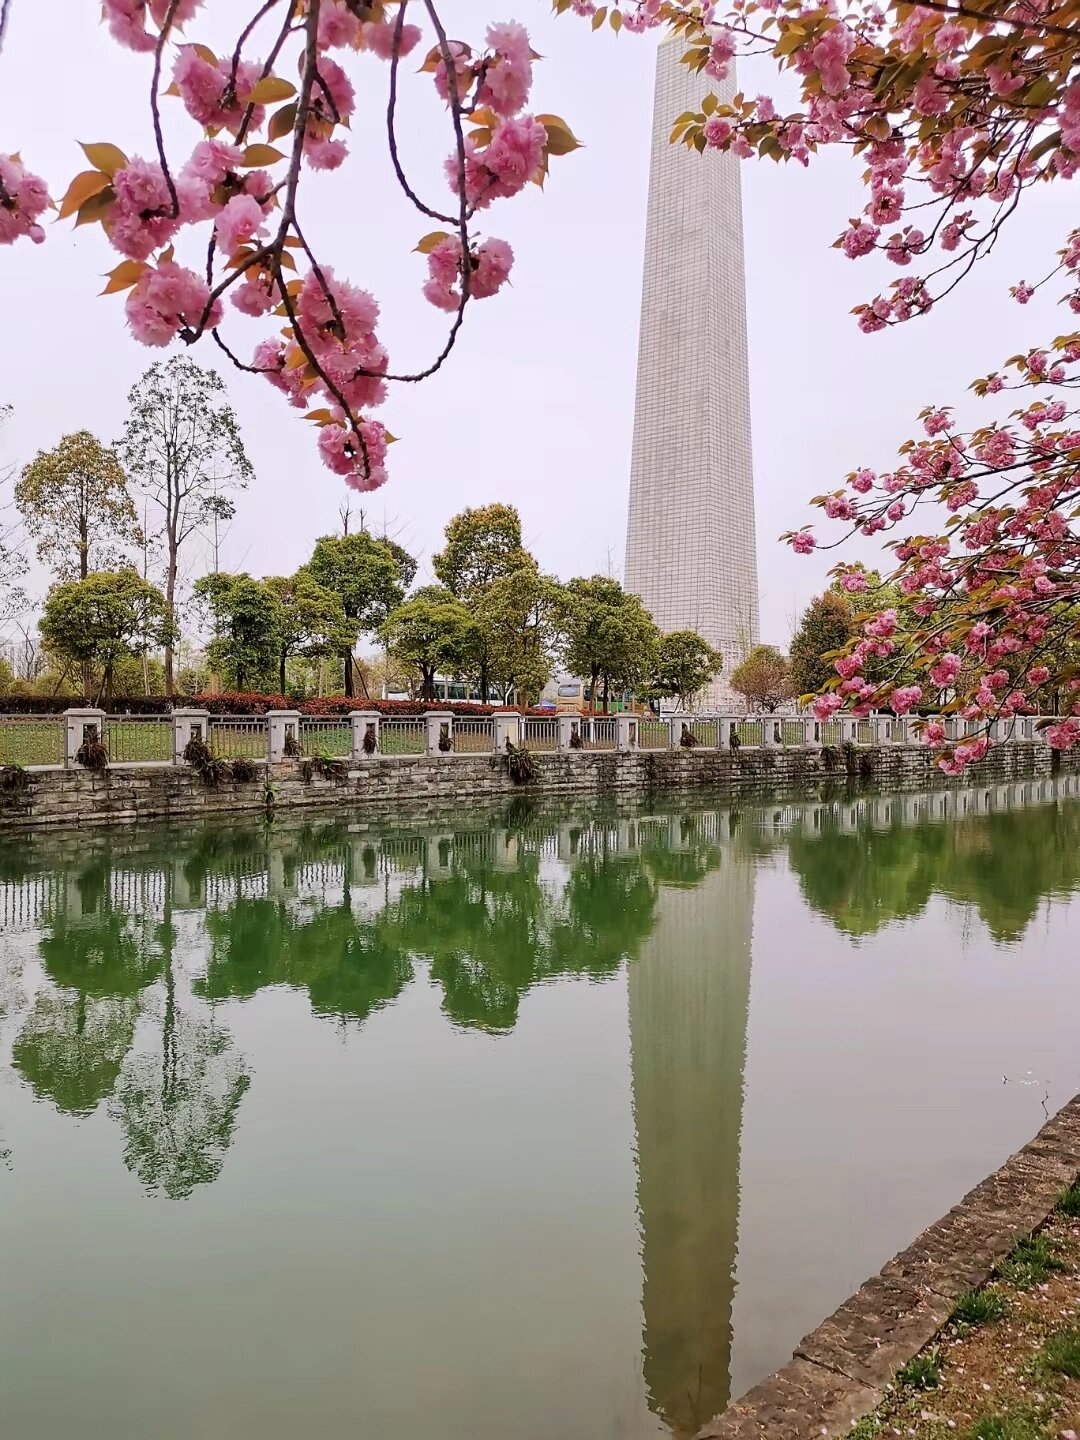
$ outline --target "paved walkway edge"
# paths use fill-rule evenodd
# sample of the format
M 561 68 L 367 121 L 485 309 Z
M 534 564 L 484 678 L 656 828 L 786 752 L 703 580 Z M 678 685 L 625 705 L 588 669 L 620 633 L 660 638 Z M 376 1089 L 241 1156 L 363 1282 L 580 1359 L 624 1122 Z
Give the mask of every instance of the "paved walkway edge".
M 808 1440 L 812 1436 L 842 1436 L 855 1421 L 876 1408 L 897 1371 L 929 1343 L 948 1320 L 959 1296 L 985 1282 L 1018 1241 L 1038 1228 L 1054 1208 L 1062 1191 L 1080 1175 L 1080 1099 L 1077 1095 L 1043 1126 L 1033 1140 L 969 1193 L 953 1210 L 927 1229 L 797 1346 L 791 1361 L 742 1396 L 699 1432 L 698 1440 Z

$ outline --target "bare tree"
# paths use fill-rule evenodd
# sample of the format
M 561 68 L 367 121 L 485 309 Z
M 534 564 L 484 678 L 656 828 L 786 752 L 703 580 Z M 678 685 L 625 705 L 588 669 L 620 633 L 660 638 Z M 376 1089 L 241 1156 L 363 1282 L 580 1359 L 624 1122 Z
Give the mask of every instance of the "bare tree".
M 228 492 L 246 487 L 254 474 L 222 381 L 215 371 L 201 368 L 184 355 L 153 364 L 129 393 L 130 414 L 118 448 L 130 475 L 138 482 L 160 523 L 157 532 L 164 555 L 164 590 L 170 618 L 175 627 L 181 549 L 192 535 L 205 529 L 211 522 L 231 519 L 236 507 Z M 171 643 L 164 648 L 165 693 L 175 694 L 174 649 Z

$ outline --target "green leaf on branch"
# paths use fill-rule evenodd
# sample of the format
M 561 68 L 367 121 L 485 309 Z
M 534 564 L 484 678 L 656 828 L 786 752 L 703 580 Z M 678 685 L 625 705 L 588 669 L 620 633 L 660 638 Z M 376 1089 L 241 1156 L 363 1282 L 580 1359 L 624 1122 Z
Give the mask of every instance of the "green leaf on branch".
M 122 262 L 108 273 L 108 282 L 105 288 L 99 293 L 103 295 L 114 293 L 127 289 L 134 285 L 145 271 L 149 268 L 145 262 L 128 259 Z
M 285 158 L 283 154 L 275 148 L 266 144 L 256 143 L 247 147 L 244 152 L 243 164 L 245 167 L 260 168 L 277 163 Z
M 443 241 L 449 237 L 449 231 L 434 231 L 422 237 L 414 249 L 414 253 L 430 254 Z
M 128 165 L 128 158 L 117 146 L 106 142 L 88 144 L 80 142 L 85 155 L 92 165 L 111 179 L 116 172 Z
M 97 169 L 82 172 L 73 178 L 61 203 L 58 218 L 64 219 L 78 210 L 90 199 L 110 186 L 110 176 Z
M 546 150 L 549 155 L 562 155 L 570 153 L 577 148 L 581 148 L 581 144 L 573 134 L 564 120 L 557 116 L 540 114 L 534 118 L 545 127 L 547 134 Z
M 291 133 L 296 123 L 297 107 L 295 102 L 284 106 L 272 115 L 269 122 L 267 132 L 268 139 L 272 141 L 282 138 Z
M 249 103 L 256 104 L 268 104 L 283 100 L 287 100 L 296 94 L 296 88 L 288 81 L 276 76 L 270 75 L 259 80 L 250 92 L 247 98 Z

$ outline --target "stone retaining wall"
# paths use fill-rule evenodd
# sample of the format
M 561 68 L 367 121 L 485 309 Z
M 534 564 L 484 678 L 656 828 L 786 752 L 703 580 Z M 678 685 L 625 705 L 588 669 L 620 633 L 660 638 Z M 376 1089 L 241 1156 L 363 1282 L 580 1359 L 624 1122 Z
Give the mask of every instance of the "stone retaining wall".
M 895 788 L 924 787 L 943 779 L 926 747 L 885 746 L 850 750 L 794 749 L 743 750 L 734 754 L 705 748 L 668 751 L 537 753 L 538 781 L 526 788 L 512 783 L 501 758 L 492 756 L 403 757 L 369 760 L 345 771 L 340 779 L 304 781 L 295 761 L 270 768 L 275 805 L 282 809 L 335 805 L 398 807 L 525 794 L 566 795 L 684 791 L 706 788 L 718 793 L 773 792 L 812 792 L 824 782 L 856 776 Z M 96 825 L 170 816 L 264 810 L 265 772 L 252 784 L 229 783 L 210 790 L 185 767 L 134 765 L 115 768 L 100 776 L 81 770 L 43 769 L 31 772 L 27 790 L 0 791 L 0 829 Z M 1061 755 L 1040 742 L 999 745 L 967 773 L 970 780 L 990 782 L 1050 774 L 1061 765 L 1080 765 L 1080 756 Z
M 898 1370 L 930 1342 L 949 1319 L 960 1296 L 984 1283 L 1017 1243 L 1043 1225 L 1064 1190 L 1080 1176 L 1080 1099 L 1078 1095 L 1044 1126 L 1037 1136 L 896 1257 L 798 1345 L 790 1362 L 749 1391 L 698 1433 L 697 1440 L 794 1440 L 846 1435 L 854 1421 L 878 1408 Z

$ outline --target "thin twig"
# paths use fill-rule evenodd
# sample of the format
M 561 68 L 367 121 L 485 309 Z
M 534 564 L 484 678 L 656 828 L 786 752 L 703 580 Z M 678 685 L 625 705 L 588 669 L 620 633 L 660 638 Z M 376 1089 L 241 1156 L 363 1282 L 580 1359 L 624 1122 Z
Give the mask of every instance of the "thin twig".
M 180 210 L 176 186 L 169 168 L 162 131 L 158 95 L 163 50 L 180 0 L 170 0 L 169 7 L 162 24 L 155 48 L 150 101 L 154 133 L 159 160 L 170 196 L 171 208 L 170 218 L 178 218 Z

